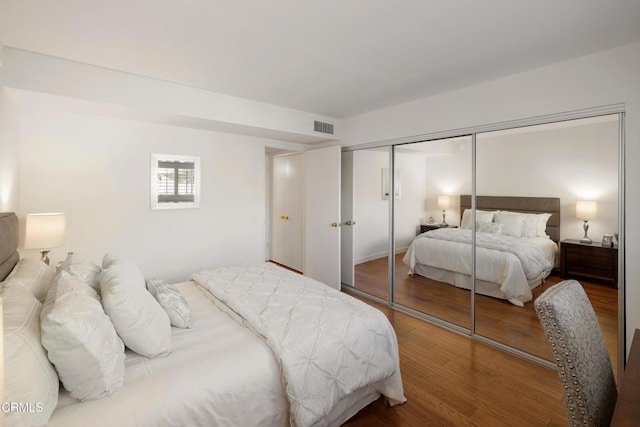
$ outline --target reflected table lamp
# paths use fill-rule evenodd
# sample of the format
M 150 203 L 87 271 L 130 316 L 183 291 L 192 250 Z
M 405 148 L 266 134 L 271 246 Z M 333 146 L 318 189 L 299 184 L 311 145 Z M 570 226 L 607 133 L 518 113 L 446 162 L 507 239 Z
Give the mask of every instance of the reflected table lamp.
M 34 214 L 28 214 L 26 220 L 26 228 L 24 249 L 39 249 L 41 253 L 41 259 L 45 264 L 49 264 L 48 254 L 51 248 L 60 247 L 64 243 L 65 227 L 65 215 L 62 213 L 38 213 Z
M 584 233 L 584 237 L 580 241 L 581 243 L 590 244 L 593 242 L 588 236 L 588 232 L 589 226 L 588 221 L 596 218 L 597 210 L 597 203 L 594 201 L 578 201 L 576 204 L 576 217 L 584 221 L 583 226 Z
M 446 211 L 450 206 L 450 200 L 449 196 L 438 196 L 437 199 L 438 208 L 442 209 L 442 218 L 443 216 L 442 223 L 439 225 L 445 227 L 449 225 L 446 222 Z

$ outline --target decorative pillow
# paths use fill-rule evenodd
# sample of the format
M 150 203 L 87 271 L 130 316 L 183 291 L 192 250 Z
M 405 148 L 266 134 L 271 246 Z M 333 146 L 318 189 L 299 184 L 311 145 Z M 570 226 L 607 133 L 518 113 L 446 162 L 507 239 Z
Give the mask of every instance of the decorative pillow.
M 54 269 L 40 260 L 35 258 L 22 258 L 16 265 L 9 276 L 2 283 L 3 287 L 18 285 L 22 286 L 29 290 L 39 301 L 44 301 L 55 274 Z
M 21 286 L 6 287 L 3 294 L 4 324 L 4 402 L 16 402 L 30 406 L 28 411 L 4 411 L 5 426 L 20 425 L 38 426 L 46 425 L 57 404 L 59 385 L 59 381 L 55 370 L 47 358 L 47 354 L 40 341 L 40 319 L 41 305 L 30 291 Z
M 69 252 L 66 258 L 57 269 L 58 273 L 64 270 L 76 277 L 91 287 L 99 294 L 100 292 L 100 286 L 99 279 L 101 270 L 100 266 L 96 265 L 93 261 L 74 252 Z
M 100 279 L 104 309 L 111 319 L 118 334 L 128 348 L 144 356 L 152 358 L 169 354 L 171 350 L 171 325 L 167 314 L 160 305 L 146 289 L 144 277 L 138 268 L 132 263 L 110 257 L 111 261 L 104 265 L 108 266 L 102 270 Z
M 477 222 L 476 227 L 476 232 L 480 233 L 501 234 L 502 234 L 502 232 L 503 224 L 499 223 L 489 223 Z
M 54 286 L 57 290 L 49 293 L 47 304 L 41 314 L 42 344 L 48 351 L 48 358 L 54 365 L 64 386 L 70 393 L 72 397 L 82 400 L 92 400 L 101 398 L 109 395 L 122 386 L 125 368 L 124 361 L 124 345 L 118 336 L 111 321 L 102 308 L 97 293 L 88 285 L 63 270 L 59 275 Z M 55 299 L 49 302 L 50 297 Z
M 497 223 L 502 224 L 502 234 L 517 237 L 522 237 L 523 221 L 523 217 L 520 215 L 509 214 L 501 212 L 497 212 L 494 217 L 494 221 Z
M 476 210 L 476 224 L 481 223 L 489 223 L 493 221 L 494 217 L 495 211 L 490 211 Z M 466 229 L 472 229 L 472 209 L 465 209 L 461 221 L 461 228 Z
M 166 282 L 158 279 L 146 279 L 147 288 L 153 297 L 158 301 L 169 317 L 171 324 L 179 328 L 192 328 L 192 319 L 191 310 L 186 300 L 178 290 Z
M 538 237 L 549 237 L 546 233 L 546 229 L 547 223 L 550 218 L 553 215 L 548 213 L 543 213 L 541 214 L 537 214 L 538 218 L 538 225 L 536 235 Z

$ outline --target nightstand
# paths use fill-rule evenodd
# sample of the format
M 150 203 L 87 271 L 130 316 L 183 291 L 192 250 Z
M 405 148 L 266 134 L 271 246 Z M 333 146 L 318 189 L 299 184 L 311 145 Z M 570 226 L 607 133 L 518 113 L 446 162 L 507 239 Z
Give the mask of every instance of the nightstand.
M 617 287 L 618 271 L 618 255 L 617 244 L 612 247 L 603 246 L 598 242 L 594 242 L 590 244 L 582 243 L 578 240 L 565 239 L 560 242 L 560 269 L 561 277 L 575 276 L 589 279 L 593 279 L 604 282 L 612 286 Z
M 443 225 L 445 226 L 438 224 L 421 224 L 420 227 L 420 233 L 418 234 L 421 234 L 428 231 L 435 230 L 441 228 L 457 228 L 457 226 Z

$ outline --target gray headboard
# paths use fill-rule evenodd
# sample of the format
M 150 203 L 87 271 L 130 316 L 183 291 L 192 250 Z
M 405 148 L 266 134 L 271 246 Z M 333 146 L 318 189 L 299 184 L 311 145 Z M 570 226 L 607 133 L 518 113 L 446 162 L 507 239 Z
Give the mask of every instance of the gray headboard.
M 11 271 L 19 259 L 19 255 L 17 251 L 19 236 L 18 219 L 15 213 L 9 212 L 11 213 L 0 213 L 0 281 L 4 280 Z
M 504 196 L 476 196 L 476 208 L 482 210 L 503 210 L 527 213 L 548 213 L 552 215 L 547 223 L 546 232 L 554 242 L 559 242 L 560 236 L 560 199 L 548 197 L 526 197 Z M 460 195 L 460 213 L 462 216 L 463 210 L 471 208 L 471 195 Z

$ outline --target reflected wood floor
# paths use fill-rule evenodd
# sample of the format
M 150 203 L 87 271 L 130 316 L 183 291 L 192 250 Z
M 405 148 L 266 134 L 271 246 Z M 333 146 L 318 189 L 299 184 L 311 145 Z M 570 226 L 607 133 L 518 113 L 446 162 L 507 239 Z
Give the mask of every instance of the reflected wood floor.
M 392 322 L 398 336 L 402 374 L 408 403 L 390 408 L 380 400 L 366 408 L 347 424 L 352 426 L 367 425 L 566 425 L 559 379 L 556 372 L 528 362 L 458 334 L 368 300 L 362 299 L 384 311 Z M 505 301 L 479 295 L 476 304 L 476 331 L 480 334 L 551 360 L 551 352 L 531 302 L 522 307 L 517 307 Z M 408 276 L 400 254 L 396 258 L 396 288 L 394 293 L 396 302 L 462 326 L 469 327 L 470 295 L 469 291 L 418 276 Z M 594 307 L 613 363 L 614 373 L 617 369 L 617 290 L 607 286 L 580 280 Z M 356 265 L 356 288 L 388 300 L 388 275 L 387 258 Z M 557 275 L 551 275 L 545 283 L 534 290 L 534 299 L 546 289 L 561 280 Z

